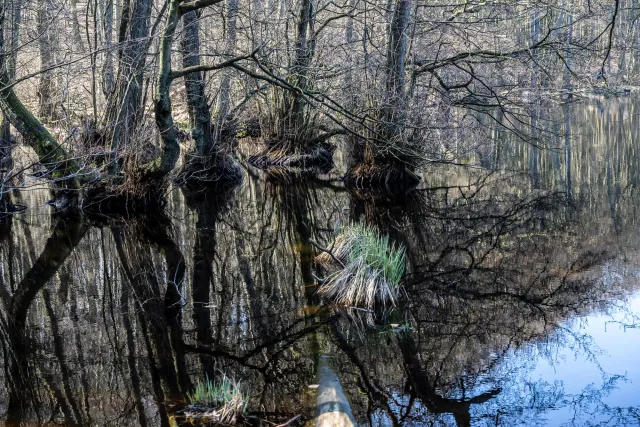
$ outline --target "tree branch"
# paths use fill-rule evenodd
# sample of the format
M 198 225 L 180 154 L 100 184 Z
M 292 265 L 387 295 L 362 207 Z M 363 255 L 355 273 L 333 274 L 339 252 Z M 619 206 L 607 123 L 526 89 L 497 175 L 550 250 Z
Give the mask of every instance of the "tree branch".
M 206 64 L 189 67 L 182 70 L 176 71 L 171 72 L 171 80 L 178 78 L 183 77 L 191 73 L 198 72 L 202 72 L 218 70 L 224 68 L 232 66 L 237 62 L 252 57 L 257 51 L 257 50 L 249 54 L 235 57 L 221 63 L 212 65 L 206 65 Z
M 209 6 L 215 4 L 219 3 L 223 0 L 193 0 L 182 4 L 179 7 L 179 13 L 182 15 L 188 12 Z

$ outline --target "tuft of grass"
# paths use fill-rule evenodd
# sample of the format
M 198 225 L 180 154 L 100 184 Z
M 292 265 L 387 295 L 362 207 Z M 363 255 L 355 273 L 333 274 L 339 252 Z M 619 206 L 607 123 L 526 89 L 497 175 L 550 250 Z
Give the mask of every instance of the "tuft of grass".
M 188 416 L 204 419 L 210 422 L 226 424 L 235 424 L 238 418 L 244 411 L 248 403 L 248 399 L 242 392 L 240 383 L 231 379 L 224 374 L 219 380 L 212 380 L 207 377 L 204 381 L 198 381 L 192 393 L 187 393 L 187 397 L 190 403 L 189 410 L 184 413 Z
M 318 262 L 325 264 L 335 263 L 336 258 L 342 264 L 338 270 L 331 274 L 318 290 L 320 294 L 335 301 L 339 304 L 373 308 L 377 302 L 395 305 L 405 267 L 405 251 L 403 247 L 397 247 L 390 242 L 388 236 L 380 234 L 372 228 L 359 224 L 348 224 L 340 228 L 335 241 L 330 249 L 333 256 L 327 253 L 323 253 L 317 257 Z

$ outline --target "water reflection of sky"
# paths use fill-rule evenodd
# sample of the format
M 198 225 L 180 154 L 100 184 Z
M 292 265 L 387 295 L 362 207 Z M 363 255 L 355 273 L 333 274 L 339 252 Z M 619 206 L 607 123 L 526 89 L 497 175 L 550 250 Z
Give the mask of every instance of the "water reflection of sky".
M 640 303 L 640 293 L 634 293 L 622 308 L 615 308 L 605 313 L 594 314 L 568 321 L 544 343 L 531 344 L 516 351 L 503 360 L 499 369 L 502 375 L 492 375 L 493 379 L 506 385 L 501 395 L 488 405 L 494 411 L 494 420 L 498 421 L 500 412 L 508 413 L 512 410 L 508 406 L 513 398 L 521 400 L 520 416 L 500 425 L 546 425 L 551 426 L 574 425 L 640 425 L 640 419 L 635 414 L 640 394 Z M 491 413 L 488 407 L 477 409 L 474 419 L 484 425 Z M 635 274 L 627 276 L 627 280 L 636 280 Z M 526 393 L 519 397 L 510 394 Z M 513 369 L 520 370 L 521 374 L 515 373 Z
M 596 410 L 594 414 L 589 414 L 590 419 L 584 419 L 582 413 L 575 414 L 578 418 L 576 424 L 587 423 L 606 423 L 610 416 L 606 410 L 602 411 L 593 406 L 599 404 L 601 409 L 630 407 L 638 405 L 640 393 L 640 330 L 635 327 L 628 327 L 629 322 L 635 322 L 630 318 L 629 313 L 640 315 L 640 295 L 635 295 L 629 302 L 627 310 L 618 310 L 608 315 L 604 314 L 588 316 L 568 328 L 576 335 L 584 334 L 591 339 L 591 349 L 597 350 L 597 354 L 588 354 L 586 350 L 578 351 L 571 348 L 561 348 L 558 352 L 556 365 L 541 357 L 530 377 L 532 381 L 551 378 L 564 384 L 564 392 L 574 398 L 569 401 L 575 401 L 593 390 L 603 389 L 601 404 L 594 402 L 578 409 L 582 411 Z M 561 425 L 572 420 L 575 413 L 571 404 L 552 411 L 546 415 L 549 425 Z M 620 376 L 619 380 L 613 382 L 610 390 L 606 390 L 607 380 Z

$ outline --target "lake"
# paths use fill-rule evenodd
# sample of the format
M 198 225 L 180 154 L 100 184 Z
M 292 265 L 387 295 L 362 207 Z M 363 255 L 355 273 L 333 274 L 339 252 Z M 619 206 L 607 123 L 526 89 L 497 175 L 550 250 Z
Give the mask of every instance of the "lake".
M 433 163 L 420 171 L 421 185 L 406 195 L 386 196 L 345 189 L 339 178 L 343 161 L 337 152 L 337 171 L 318 177 L 246 169 L 243 186 L 223 191 L 169 189 L 166 211 L 139 217 L 66 217 L 52 214 L 47 190 L 35 186 L 13 194 L 14 201 L 28 208 L 0 225 L 0 341 L 2 345 L 0 407 L 6 425 L 167 426 L 183 422 L 175 416 L 185 405 L 187 395 L 199 381 L 225 376 L 238 382 L 248 400 L 243 422 L 254 425 L 314 425 L 318 414 L 319 366 L 323 362 L 336 375 L 356 424 L 365 426 L 606 425 L 640 425 L 640 238 L 640 98 L 598 98 L 547 108 L 532 120 L 528 143 L 501 128 L 506 119 L 485 120 L 488 142 L 471 149 L 458 161 Z M 327 273 L 315 261 L 320 246 L 330 246 L 339 224 L 365 223 L 407 250 L 402 293 L 395 306 L 375 311 L 332 304 L 317 294 L 317 281 Z M 459 142 L 452 140 L 443 153 Z

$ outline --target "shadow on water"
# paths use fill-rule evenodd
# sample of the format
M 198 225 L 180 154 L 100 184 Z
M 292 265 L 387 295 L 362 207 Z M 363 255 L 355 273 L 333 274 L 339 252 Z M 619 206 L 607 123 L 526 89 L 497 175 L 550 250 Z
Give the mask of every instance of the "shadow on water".
M 637 126 L 636 102 L 620 101 L 603 110 L 574 106 L 560 108 L 561 123 L 549 123 L 550 111 L 536 117 L 536 132 L 554 134 L 556 149 L 536 149 L 509 140 L 479 154 L 478 168 L 434 167 L 424 173 L 422 186 L 404 197 L 381 198 L 347 191 L 336 183 L 290 175 L 252 175 L 241 188 L 171 192 L 166 213 L 88 224 L 78 219 L 51 217 L 36 210 L 15 215 L 0 225 L 0 276 L 2 367 L 0 406 L 6 425 L 73 425 L 170 426 L 196 383 L 223 375 L 239 380 L 249 402 L 243 421 L 253 425 L 301 425 L 315 421 L 319 360 L 335 372 L 359 425 L 530 425 L 592 422 L 613 425 L 638 423 L 638 407 L 624 403 L 619 390 L 636 391 L 640 378 L 630 364 L 612 368 L 602 361 L 602 351 L 615 350 L 593 328 L 602 318 L 632 328 L 640 315 L 635 304 L 640 250 L 633 234 L 638 225 Z M 323 274 L 314 261 L 319 250 L 309 242 L 328 243 L 339 221 L 365 222 L 407 249 L 404 292 L 395 308 L 381 317 L 347 307 L 334 307 L 317 295 L 315 276 Z M 595 366 L 595 378 L 561 377 L 567 359 L 584 369 Z

